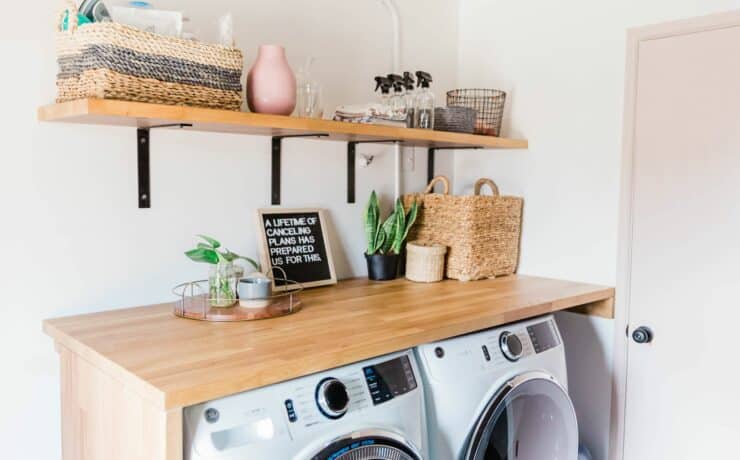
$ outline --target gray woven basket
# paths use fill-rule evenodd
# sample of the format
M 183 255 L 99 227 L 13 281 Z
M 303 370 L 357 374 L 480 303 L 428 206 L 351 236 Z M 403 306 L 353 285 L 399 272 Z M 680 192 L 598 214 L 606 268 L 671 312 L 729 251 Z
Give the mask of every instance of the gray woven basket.
M 60 13 L 59 25 L 66 14 L 69 23 L 66 31 L 59 27 L 56 40 L 59 71 L 57 76 L 58 102 L 62 102 L 90 97 L 162 104 L 195 106 L 239 111 L 242 103 L 242 84 L 243 54 L 236 48 L 201 43 L 183 39 L 158 35 L 121 24 L 107 22 L 79 25 L 77 19 L 77 6 L 72 0 L 65 0 L 67 7 Z
M 464 107 L 439 107 L 435 109 L 434 130 L 465 133 L 473 133 L 475 129 L 475 125 L 477 114 L 475 109 Z

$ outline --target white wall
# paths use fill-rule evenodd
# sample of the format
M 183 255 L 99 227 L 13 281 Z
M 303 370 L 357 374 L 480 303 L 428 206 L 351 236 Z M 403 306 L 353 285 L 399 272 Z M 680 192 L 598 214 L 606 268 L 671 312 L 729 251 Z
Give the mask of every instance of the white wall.
M 37 123 L 35 116 L 36 107 L 53 101 L 55 65 L 52 25 L 61 1 L 45 0 L 26 4 L 25 20 L 7 21 L 0 33 L 0 55 L 4 59 L 1 79 L 0 126 L 3 135 L 0 183 L 4 258 L 2 281 L 4 325 L 0 331 L 2 362 L 0 438 L 4 458 L 49 460 L 59 458 L 59 369 L 51 340 L 40 332 L 43 318 L 172 300 L 169 289 L 178 282 L 204 276 L 205 267 L 189 262 L 181 253 L 192 246 L 196 232 L 217 236 L 235 251 L 249 255 L 255 253 L 254 209 L 269 205 L 269 138 L 158 130 L 152 131 L 152 209 L 137 209 L 135 135 L 134 129 Z M 295 69 L 309 52 L 317 56 L 316 75 L 326 86 L 327 112 L 337 103 L 363 102 L 372 97 L 372 76 L 390 71 L 390 23 L 381 4 L 373 0 L 345 2 L 339 0 L 291 1 L 155 1 L 159 6 L 185 8 L 206 37 L 215 35 L 216 16 L 230 9 L 234 14 L 238 44 L 244 49 L 249 67 L 260 43 L 284 43 Z M 378 189 L 388 201 L 393 193 L 392 148 L 385 146 L 359 146 L 358 153 L 379 152 L 371 167 L 357 172 L 357 204 L 346 204 L 345 147 L 343 143 L 291 140 L 284 141 L 283 206 L 328 208 L 333 224 L 339 276 L 364 274 L 361 210 L 371 189 Z M 455 86 L 457 2 L 452 0 L 405 0 L 400 3 L 403 27 L 403 53 L 405 68 L 430 70 L 441 89 Z M 419 190 L 425 181 L 426 159 L 419 149 L 415 169 L 405 173 L 406 190 Z M 427 40 L 431 33 L 449 38 L 431 47 Z
M 469 193 L 474 180 L 483 175 L 496 179 L 503 192 L 525 197 L 525 215 L 520 272 L 613 285 L 616 279 L 617 218 L 619 187 L 625 32 L 630 27 L 711 13 L 740 7 L 738 0 L 571 0 L 559 1 L 460 0 L 458 84 L 462 87 L 493 87 L 509 91 L 508 111 L 503 135 L 527 137 L 531 147 L 526 151 L 496 152 L 457 152 L 455 159 L 455 190 Z M 597 460 L 606 459 L 608 444 L 611 351 L 614 332 L 611 321 L 560 314 L 559 319 L 568 351 L 570 388 L 579 417 L 582 437 Z
M 35 122 L 35 108 L 54 98 L 53 18 L 60 1 L 29 2 L 23 21 L 5 21 L 0 37 L 4 73 L 0 79 L 0 127 L 3 137 L 0 185 L 4 265 L 1 274 L 5 325 L 0 332 L 3 367 L 0 443 L 5 457 L 48 460 L 59 457 L 58 367 L 50 340 L 39 332 L 42 318 L 169 300 L 169 287 L 182 279 L 202 276 L 202 269 L 182 257 L 197 232 L 211 233 L 247 255 L 255 251 L 252 211 L 269 203 L 269 142 L 267 138 L 165 131 L 152 133 L 152 210 L 136 209 L 134 134 L 131 129 L 45 124 Z M 616 230 L 625 28 L 633 26 L 736 8 L 738 0 L 605 0 L 601 1 L 401 0 L 405 68 L 425 68 L 435 75 L 438 95 L 450 87 L 499 87 L 511 93 L 504 134 L 529 138 L 529 151 L 455 153 L 456 191 L 465 193 L 480 174 L 495 178 L 504 192 L 526 197 L 521 272 L 614 285 L 615 275 Z M 327 111 L 338 102 L 359 102 L 371 97 L 370 76 L 387 71 L 390 27 L 381 6 L 373 0 L 255 1 L 212 0 L 208 2 L 167 0 L 157 4 L 187 8 L 204 37 L 214 36 L 215 16 L 230 9 L 234 13 L 239 43 L 250 65 L 259 43 L 283 42 L 295 68 L 308 53 L 318 56 L 316 75 L 327 87 Z M 360 215 L 364 198 L 373 187 L 389 198 L 392 191 L 392 160 L 389 147 L 361 147 L 360 152 L 380 152 L 371 169 L 358 171 L 358 205 L 345 204 L 344 144 L 294 140 L 285 142 L 283 205 L 328 207 L 334 223 L 340 276 L 363 273 Z M 582 434 L 599 460 L 605 458 L 607 428 L 612 326 L 609 321 L 560 316 L 569 354 L 571 388 L 582 424 Z M 407 191 L 420 188 L 425 178 L 425 157 L 418 150 L 415 171 L 405 173 Z M 453 172 L 450 155 L 439 155 L 440 172 Z

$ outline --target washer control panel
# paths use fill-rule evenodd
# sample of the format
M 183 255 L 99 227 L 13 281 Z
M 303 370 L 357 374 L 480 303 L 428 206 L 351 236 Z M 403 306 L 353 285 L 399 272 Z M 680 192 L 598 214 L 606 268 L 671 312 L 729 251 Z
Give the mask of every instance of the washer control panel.
M 417 377 L 418 369 L 412 349 L 388 355 L 236 394 L 187 407 L 183 410 L 184 458 L 191 460 L 251 458 L 270 459 L 294 458 L 296 454 L 314 443 L 318 446 L 349 430 L 389 425 L 418 443 L 423 412 L 423 389 Z
M 538 354 L 560 345 L 559 337 L 554 324 L 551 320 L 529 325 L 526 329 L 535 351 Z
M 509 324 L 466 335 L 419 346 L 418 349 L 426 365 L 426 371 L 431 378 L 442 381 L 454 381 L 462 375 L 477 375 L 507 369 L 526 362 L 530 359 L 552 354 L 554 360 L 562 347 L 562 342 L 554 317 L 547 316 Z
M 405 355 L 394 359 L 373 365 L 364 367 L 363 371 L 368 389 L 374 405 L 377 405 L 392 399 L 395 397 L 416 389 L 417 384 L 409 358 Z

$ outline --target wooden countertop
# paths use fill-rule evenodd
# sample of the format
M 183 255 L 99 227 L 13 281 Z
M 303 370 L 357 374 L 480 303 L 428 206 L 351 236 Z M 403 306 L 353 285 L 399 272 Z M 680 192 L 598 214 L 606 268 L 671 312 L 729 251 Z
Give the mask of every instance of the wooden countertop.
M 328 369 L 422 344 L 552 312 L 577 307 L 583 312 L 611 317 L 613 309 L 614 288 L 549 279 L 515 275 L 503 278 L 465 283 L 451 280 L 433 284 L 419 284 L 401 280 L 381 283 L 359 278 L 341 282 L 336 286 L 313 289 L 303 293 L 303 310 L 293 315 L 275 319 L 241 323 L 208 323 L 174 317 L 171 303 L 46 320 L 43 325 L 44 331 L 60 345 L 77 354 L 163 409 L 186 406 Z

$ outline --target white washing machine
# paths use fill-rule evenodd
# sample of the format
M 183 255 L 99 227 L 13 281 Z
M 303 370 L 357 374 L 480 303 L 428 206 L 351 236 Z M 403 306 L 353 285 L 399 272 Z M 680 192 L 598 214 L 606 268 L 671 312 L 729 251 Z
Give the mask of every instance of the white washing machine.
M 426 456 L 426 423 L 423 388 L 413 350 L 389 355 L 189 407 L 184 410 L 185 460 L 423 460 Z
M 574 408 L 567 392 L 566 361 L 561 337 L 553 317 L 547 316 L 417 347 L 417 352 L 426 394 L 431 460 L 576 460 L 578 456 L 578 428 Z

